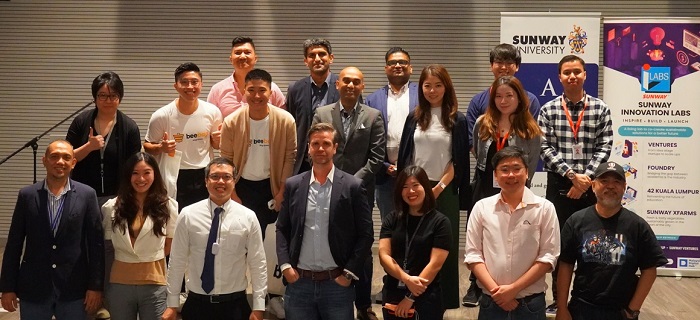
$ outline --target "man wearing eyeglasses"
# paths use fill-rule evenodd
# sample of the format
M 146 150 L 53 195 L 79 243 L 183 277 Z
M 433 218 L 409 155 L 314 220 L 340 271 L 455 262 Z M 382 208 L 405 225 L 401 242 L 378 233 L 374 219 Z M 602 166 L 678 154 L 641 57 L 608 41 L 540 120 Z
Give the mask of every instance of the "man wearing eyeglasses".
M 385 65 L 384 69 L 389 83 L 368 96 L 365 102 L 367 105 L 380 111 L 384 120 L 384 124 L 386 136 L 386 154 L 382 169 L 377 173 L 375 195 L 378 208 L 382 219 L 394 210 L 393 199 L 393 193 L 397 172 L 398 148 L 406 118 L 415 108 L 418 103 L 418 84 L 410 81 L 412 70 L 409 53 L 400 47 L 394 47 L 389 49 L 385 55 Z
M 165 176 L 177 176 L 177 192 L 176 199 L 180 210 L 189 205 L 207 197 L 207 193 L 204 183 L 204 168 L 213 156 L 213 149 L 219 149 L 220 135 L 221 113 L 217 107 L 198 98 L 201 92 L 202 84 L 202 75 L 198 65 L 188 62 L 180 65 L 175 71 L 175 80 L 174 87 L 179 95 L 174 101 L 156 111 L 151 117 L 143 146 L 145 151 L 160 158 L 160 162 L 167 161 L 166 157 L 181 157 L 178 172 L 161 172 Z
M 186 285 L 189 293 L 181 311 L 182 319 L 209 319 L 262 320 L 265 307 L 265 298 L 267 287 L 267 271 L 260 226 L 254 212 L 231 199 L 236 171 L 232 161 L 217 156 L 205 168 L 205 182 L 209 197 L 183 209 L 178 218 L 172 244 L 168 273 L 168 281 L 167 308 L 162 319 L 175 320 L 177 316 L 176 309 L 179 305 L 180 289 L 183 276 L 188 275 Z M 250 274 L 252 289 L 252 311 L 246 297 L 248 282 L 246 271 Z
M 501 188 L 501 193 L 482 199 L 476 203 L 469 218 L 466 236 L 465 263 L 476 277 L 478 286 L 483 290 L 478 319 L 545 319 L 545 291 L 547 286 L 545 282 L 546 273 L 553 271 L 560 252 L 560 237 L 558 220 L 553 203 L 536 195 L 525 186 L 528 176 L 527 157 L 522 149 L 516 146 L 508 146 L 495 153 L 492 159 L 494 170 L 494 178 Z
M 255 45 L 252 38 L 244 36 L 237 36 L 232 41 L 232 46 L 229 60 L 234 70 L 232 75 L 220 81 L 213 86 L 210 91 L 207 98 L 207 102 L 216 105 L 221 111 L 223 118 L 225 118 L 246 103 L 246 99 L 244 90 L 245 86 L 245 78 L 248 72 L 255 68 L 258 58 L 255 49 Z M 275 106 L 285 109 L 285 98 L 279 87 L 273 81 L 270 88 L 272 92 L 270 98 L 270 103 Z
M 291 176 L 297 150 L 296 135 L 296 128 L 293 117 L 286 111 L 270 104 L 272 77 L 267 71 L 260 69 L 252 69 L 245 77 L 245 94 L 247 103 L 226 118 L 222 126 L 221 155 L 234 163 L 239 170 L 235 189 L 231 192 L 232 199 L 255 211 L 264 236 L 267 225 L 275 221 L 281 205 L 284 192 L 284 181 Z
M 293 173 L 297 174 L 310 170 L 311 165 L 307 158 L 308 144 L 307 133 L 311 125 L 314 112 L 318 107 L 337 102 L 339 98 L 339 93 L 335 86 L 338 76 L 330 71 L 330 67 L 334 59 L 330 42 L 326 39 L 314 38 L 305 40 L 303 44 L 304 54 L 304 62 L 311 74 L 291 84 L 287 90 L 286 103 L 287 109 L 295 119 L 297 130 L 297 144 L 300 149 L 297 153 Z
M 496 46 L 489 53 L 490 67 L 495 79 L 505 76 L 514 76 L 519 69 L 522 59 L 520 53 L 516 47 L 510 44 L 503 43 Z M 490 95 L 492 88 L 490 87 L 472 97 L 467 110 L 468 140 L 470 151 L 473 151 L 473 132 L 475 124 L 478 118 L 485 113 L 488 107 Z M 470 274 L 470 279 L 471 283 L 467 293 L 463 298 L 462 302 L 463 306 L 470 307 L 475 307 L 479 305 L 479 299 L 482 293 L 476 284 L 474 276 Z M 529 109 L 534 119 L 537 119 L 541 107 L 539 101 L 535 95 L 528 91 L 526 91 L 529 101 Z M 530 170 L 536 170 L 536 168 L 530 168 Z M 467 208 L 470 212 L 472 208 Z

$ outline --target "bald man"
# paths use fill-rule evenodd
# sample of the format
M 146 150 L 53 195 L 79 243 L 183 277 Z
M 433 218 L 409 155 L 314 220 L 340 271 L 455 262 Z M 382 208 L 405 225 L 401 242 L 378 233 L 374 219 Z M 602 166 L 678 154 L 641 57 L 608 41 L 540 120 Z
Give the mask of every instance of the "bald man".
M 336 82 L 336 87 L 339 92 L 340 98 L 338 102 L 318 108 L 314 113 L 313 123 L 331 123 L 338 133 L 338 146 L 334 158 L 335 167 L 362 180 L 362 184 L 366 191 L 370 209 L 374 207 L 374 191 L 376 174 L 383 169 L 386 142 L 384 124 L 380 111 L 361 103 L 361 95 L 364 88 L 364 76 L 358 68 L 348 67 L 341 71 Z M 356 284 L 356 299 L 355 303 L 358 310 L 358 319 L 377 319 L 371 309 L 371 301 L 372 259 L 371 255 L 365 265 L 364 274 L 358 275 L 359 279 Z

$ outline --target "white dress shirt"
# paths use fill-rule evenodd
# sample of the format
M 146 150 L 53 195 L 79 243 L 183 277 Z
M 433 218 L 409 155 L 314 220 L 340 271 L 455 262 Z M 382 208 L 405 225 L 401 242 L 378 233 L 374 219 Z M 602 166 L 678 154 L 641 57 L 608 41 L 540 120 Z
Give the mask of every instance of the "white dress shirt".
M 178 218 L 172 245 L 168 273 L 168 286 L 167 307 L 179 307 L 179 296 L 182 278 L 187 270 L 186 288 L 190 291 L 204 295 L 214 295 L 227 294 L 246 290 L 248 283 L 246 276 L 247 267 L 251 276 L 253 295 L 253 310 L 265 310 L 265 299 L 267 288 L 267 269 L 260 225 L 254 212 L 231 199 L 223 205 L 224 211 L 220 217 L 220 226 L 217 241 L 219 249 L 214 261 L 214 288 L 209 294 L 203 290 L 200 277 L 203 269 L 206 248 L 214 211 L 217 206 L 207 198 L 183 209 Z
M 500 193 L 481 200 L 476 203 L 470 216 L 467 226 L 465 258 L 464 263 L 468 264 L 477 263 L 484 263 L 490 275 L 498 285 L 511 284 L 523 275 L 537 262 L 550 264 L 553 269 L 560 252 L 560 236 L 558 219 L 553 204 L 544 198 L 535 195 L 529 189 L 525 188 L 522 201 L 512 213 L 508 204 L 503 201 Z M 546 291 L 547 287 L 544 276 L 518 293 L 515 298 L 521 298 Z M 477 282 L 486 294 L 490 294 L 481 283 Z

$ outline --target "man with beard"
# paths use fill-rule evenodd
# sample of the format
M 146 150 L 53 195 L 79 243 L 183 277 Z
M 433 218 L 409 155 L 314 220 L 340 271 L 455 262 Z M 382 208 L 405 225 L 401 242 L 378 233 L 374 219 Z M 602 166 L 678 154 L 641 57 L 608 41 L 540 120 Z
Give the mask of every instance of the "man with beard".
M 626 185 L 626 177 L 622 166 L 613 162 L 601 163 L 595 171 L 592 187 L 597 199 L 596 204 L 575 213 L 564 224 L 561 236 L 561 250 L 558 280 L 558 306 L 556 318 L 560 320 L 595 319 L 638 319 L 639 311 L 655 280 L 658 267 L 665 265 L 667 261 L 653 231 L 646 221 L 631 211 L 622 207 L 621 202 Z M 605 254 L 599 254 L 583 248 L 593 242 L 597 243 L 596 248 L 607 248 Z M 574 272 L 574 264 L 577 265 L 571 299 L 567 306 L 571 279 Z M 639 269 L 640 277 L 635 275 Z
M 602 100 L 586 94 L 583 88 L 586 78 L 585 63 L 578 55 L 567 55 L 561 59 L 558 65 L 559 77 L 564 93 L 543 106 L 538 117 L 538 123 L 544 134 L 542 145 L 541 157 L 544 161 L 547 174 L 546 198 L 554 204 L 559 221 L 559 225 L 563 226 L 568 218 L 575 212 L 594 204 L 595 196 L 590 189 L 593 173 L 601 163 L 609 158 L 613 139 L 612 122 L 609 108 Z M 548 314 L 556 314 L 557 286 L 557 269 L 552 273 L 553 281 L 552 286 L 554 301 L 547 309 Z

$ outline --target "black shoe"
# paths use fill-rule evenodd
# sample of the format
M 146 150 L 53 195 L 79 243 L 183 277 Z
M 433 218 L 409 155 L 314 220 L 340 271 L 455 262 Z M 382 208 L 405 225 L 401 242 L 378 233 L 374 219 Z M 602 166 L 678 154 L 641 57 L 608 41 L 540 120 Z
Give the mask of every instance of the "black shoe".
M 462 301 L 462 305 L 466 307 L 477 307 L 479 304 L 479 300 L 481 296 L 482 292 L 482 290 L 477 286 L 475 282 L 472 282 L 468 290 L 467 294 L 463 297 Z

